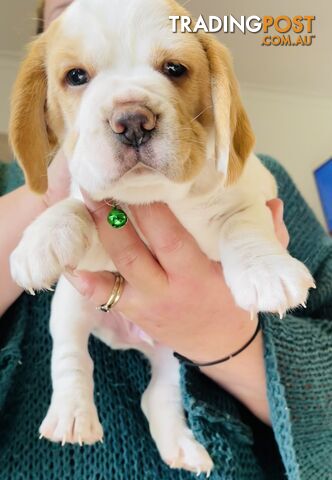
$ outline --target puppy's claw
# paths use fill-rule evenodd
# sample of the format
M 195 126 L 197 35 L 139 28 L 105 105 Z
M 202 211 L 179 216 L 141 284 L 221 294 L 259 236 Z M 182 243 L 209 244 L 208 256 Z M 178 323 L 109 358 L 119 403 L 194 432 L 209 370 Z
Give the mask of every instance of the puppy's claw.
M 284 313 L 283 311 L 279 311 L 278 314 L 279 312 L 279 317 L 281 321 L 283 319 L 285 314 Z
M 64 447 L 66 443 L 66 436 L 64 435 L 62 439 L 61 446 Z
M 41 433 L 39 436 L 39 440 L 42 440 L 44 437 Z
M 305 302 L 304 302 L 301 304 L 303 308 L 307 308 L 307 306 Z
M 35 291 L 31 288 L 32 289 L 28 289 L 27 291 L 30 295 L 35 296 L 36 295 Z
M 78 439 L 78 443 L 81 448 L 83 446 L 83 442 L 81 436 L 79 436 Z

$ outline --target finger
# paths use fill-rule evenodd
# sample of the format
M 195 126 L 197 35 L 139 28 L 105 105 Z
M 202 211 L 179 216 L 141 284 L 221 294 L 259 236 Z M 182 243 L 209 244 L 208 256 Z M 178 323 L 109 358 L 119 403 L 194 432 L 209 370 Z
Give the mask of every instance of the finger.
M 99 272 L 76 271 L 72 272 L 66 272 L 65 276 L 67 279 L 79 293 L 97 307 L 107 302 L 110 297 L 115 284 L 115 276 L 110 272 Z M 118 302 L 113 308 L 118 310 L 124 313 L 128 308 L 130 293 L 130 289 L 129 285 L 125 283 L 122 293 Z
M 108 224 L 107 219 L 110 210 L 109 206 L 105 204 L 91 212 L 97 227 L 101 241 L 106 251 L 107 251 L 119 272 L 123 275 L 130 284 L 141 291 L 150 293 L 156 291 L 160 292 L 168 283 L 167 276 L 160 265 L 140 238 L 129 220 L 123 229 L 114 229 Z
M 277 198 L 267 202 L 267 206 L 270 208 L 272 215 L 276 234 L 281 244 L 282 244 L 286 249 L 289 243 L 289 234 L 286 226 L 283 219 L 284 207 L 282 200 Z
M 269 200 L 266 204 L 270 209 L 275 223 L 282 223 L 283 221 L 284 207 L 283 201 L 278 198 L 277 198 Z
M 160 203 L 157 203 L 145 206 L 132 206 L 130 209 L 134 216 L 135 220 L 140 228 L 160 263 L 169 275 L 171 273 L 180 274 L 187 274 L 191 275 L 198 267 L 201 272 L 205 262 L 208 266 L 205 255 L 201 251 L 193 237 L 189 234 L 166 205 Z

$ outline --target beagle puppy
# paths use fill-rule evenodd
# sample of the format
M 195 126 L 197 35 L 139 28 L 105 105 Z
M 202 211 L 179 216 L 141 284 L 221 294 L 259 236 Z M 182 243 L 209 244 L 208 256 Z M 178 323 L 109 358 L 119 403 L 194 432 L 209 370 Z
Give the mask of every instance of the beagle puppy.
M 67 156 L 72 180 L 71 196 L 46 211 L 28 227 L 10 259 L 12 275 L 16 282 L 28 291 L 48 289 L 58 280 L 50 320 L 53 343 L 52 370 L 53 394 L 48 413 L 40 428 L 41 435 L 51 441 L 90 444 L 102 439 L 103 433 L 94 402 L 92 362 L 86 345 L 91 332 L 113 348 L 136 348 L 148 356 L 152 366 L 152 379 L 142 398 L 142 409 L 149 422 L 151 433 L 163 460 L 171 466 L 198 472 L 210 473 L 213 464 L 208 452 L 196 441 L 186 424 L 181 404 L 178 362 L 167 347 L 154 346 L 152 340 L 131 326 L 130 320 L 114 313 L 111 322 L 79 295 L 62 275 L 68 267 L 94 271 L 116 270 L 100 244 L 95 226 L 82 201 L 80 188 L 85 189 L 94 200 L 115 199 L 120 205 L 165 202 L 195 239 L 208 257 L 222 262 L 225 278 L 239 307 L 255 313 L 261 311 L 282 313 L 305 302 L 313 280 L 307 268 L 289 255 L 276 238 L 272 219 L 266 201 L 277 196 L 276 181 L 253 153 L 254 135 L 242 103 L 229 54 L 226 49 L 208 34 L 172 33 L 169 15 L 189 15 L 173 0 L 75 0 L 50 28 L 33 42 L 19 73 L 13 92 L 10 132 L 12 146 L 31 189 L 40 194 L 47 190 L 47 166 L 60 146 Z

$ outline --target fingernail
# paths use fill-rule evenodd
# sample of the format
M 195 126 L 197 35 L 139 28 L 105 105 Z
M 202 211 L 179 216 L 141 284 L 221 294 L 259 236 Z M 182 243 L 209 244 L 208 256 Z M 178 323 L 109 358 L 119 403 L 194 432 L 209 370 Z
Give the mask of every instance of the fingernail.
M 75 277 L 77 278 L 79 277 L 79 273 L 78 272 L 75 268 L 71 267 L 67 267 L 65 271 L 65 273 L 71 276 L 71 277 Z

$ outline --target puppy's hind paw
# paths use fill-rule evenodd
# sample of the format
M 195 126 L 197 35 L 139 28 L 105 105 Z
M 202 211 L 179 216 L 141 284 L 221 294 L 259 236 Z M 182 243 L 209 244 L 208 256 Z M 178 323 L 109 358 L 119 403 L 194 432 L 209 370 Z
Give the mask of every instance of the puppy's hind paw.
M 183 469 L 194 473 L 198 476 L 204 474 L 209 477 L 213 468 L 213 462 L 207 451 L 205 449 L 200 443 L 195 440 L 190 431 L 188 431 L 188 434 L 178 437 L 173 445 L 169 445 L 169 451 L 164 453 L 163 457 L 166 463 L 173 469 Z
M 44 438 L 54 442 L 58 442 L 63 446 L 67 443 L 83 445 L 85 444 L 89 445 L 103 441 L 103 430 L 98 418 L 98 415 L 94 404 L 81 398 L 69 396 L 53 398 L 48 413 L 40 427 L 40 438 Z

